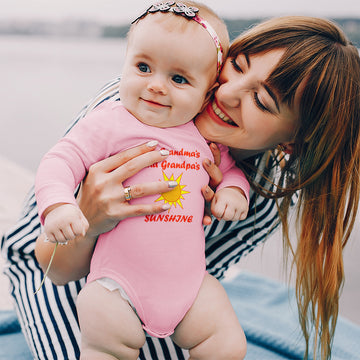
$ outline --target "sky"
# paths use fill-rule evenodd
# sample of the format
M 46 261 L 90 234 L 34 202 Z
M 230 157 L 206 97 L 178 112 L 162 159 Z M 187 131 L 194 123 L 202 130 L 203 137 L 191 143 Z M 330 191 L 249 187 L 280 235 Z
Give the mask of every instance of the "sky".
M 58 20 L 77 18 L 89 20 L 98 20 L 109 23 L 127 23 L 132 19 L 136 18 L 139 13 L 154 1 L 152 0 L 129 0 L 125 1 L 121 0 L 0 0 L 1 8 L 0 15 L 0 19 L 35 19 L 55 21 Z M 227 18 L 243 18 L 264 17 L 286 15 L 304 15 L 330 17 L 353 17 L 360 18 L 360 4 L 359 0 L 252 0 L 248 1 L 240 0 L 201 0 L 213 9 L 221 16 Z

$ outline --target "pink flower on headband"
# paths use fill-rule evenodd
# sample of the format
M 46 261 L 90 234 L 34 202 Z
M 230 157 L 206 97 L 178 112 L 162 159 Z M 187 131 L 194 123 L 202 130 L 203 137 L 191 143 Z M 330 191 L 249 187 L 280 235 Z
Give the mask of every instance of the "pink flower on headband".
M 192 18 L 196 16 L 196 14 L 199 10 L 198 8 L 192 7 L 188 7 L 184 4 L 180 3 L 178 3 L 177 2 L 176 7 L 173 8 L 173 12 L 179 15 L 183 15 L 188 18 Z
M 147 11 L 152 13 L 154 12 L 161 11 L 165 12 L 170 10 L 171 6 L 172 6 L 176 3 L 173 1 L 168 1 L 164 3 L 155 4 L 150 7 Z
M 174 1 L 169 1 L 161 3 L 155 4 L 151 6 L 142 14 L 136 19 L 131 23 L 133 23 L 147 15 L 149 13 L 155 13 L 159 11 L 164 12 L 172 12 L 177 15 L 181 15 L 189 19 L 195 18 L 197 11 L 198 13 L 199 9 L 195 7 L 189 7 L 182 3 L 176 3 L 176 7 Z

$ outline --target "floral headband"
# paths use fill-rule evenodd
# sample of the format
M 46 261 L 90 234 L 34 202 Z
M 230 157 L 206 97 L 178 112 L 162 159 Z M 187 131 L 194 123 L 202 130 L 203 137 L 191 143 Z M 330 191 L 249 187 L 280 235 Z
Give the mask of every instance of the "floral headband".
M 216 32 L 212 26 L 208 22 L 196 14 L 199 12 L 199 9 L 195 7 L 189 7 L 184 4 L 180 3 L 176 3 L 176 5 L 174 1 L 167 1 L 167 2 L 155 4 L 149 7 L 146 11 L 133 21 L 130 23 L 133 24 L 144 17 L 149 13 L 155 13 L 159 11 L 164 12 L 171 12 L 177 15 L 180 15 L 190 20 L 193 20 L 200 24 L 209 34 L 213 40 L 216 47 L 217 53 L 217 69 L 219 74 L 223 61 L 223 49 L 218 36 Z

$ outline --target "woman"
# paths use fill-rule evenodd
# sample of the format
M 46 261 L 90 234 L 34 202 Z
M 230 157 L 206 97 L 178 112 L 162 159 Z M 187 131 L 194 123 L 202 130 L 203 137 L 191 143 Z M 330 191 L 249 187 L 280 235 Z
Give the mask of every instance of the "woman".
M 300 320 L 307 346 L 306 358 L 308 354 L 309 332 L 315 327 L 322 359 L 330 359 L 331 345 L 338 312 L 339 291 L 344 279 L 342 257 L 342 249 L 346 243 L 354 222 L 359 197 L 359 159 L 360 59 L 357 51 L 336 26 L 325 20 L 302 17 L 287 17 L 270 20 L 255 27 L 235 40 L 219 79 L 220 86 L 215 95 L 215 100 L 196 120 L 198 126 L 204 126 L 210 140 L 221 142 L 236 149 L 233 153 L 250 174 L 253 187 L 248 218 L 238 223 L 214 222 L 206 228 L 208 271 L 220 279 L 227 268 L 249 252 L 278 225 L 278 213 L 283 223 L 285 248 L 293 252 L 297 275 L 296 285 Z M 75 297 L 84 283 L 82 279 L 57 288 L 48 281 L 37 296 L 32 295 L 43 278 L 34 257 L 34 241 L 41 232 L 33 195 L 30 195 L 22 220 L 3 238 L 2 245 L 9 259 L 10 266 L 7 272 L 13 286 L 12 290 L 27 339 L 36 358 L 77 358 L 79 332 L 76 321 Z M 145 145 L 96 164 L 90 171 L 82 189 L 79 203 L 90 224 L 87 236 L 64 247 L 59 247 L 49 276 L 58 284 L 77 279 L 87 274 L 92 250 L 98 234 L 109 230 L 123 217 L 159 212 L 156 208 L 133 208 L 124 201 L 121 182 L 142 168 L 160 160 L 160 155 Z M 140 354 L 141 359 L 169 358 L 182 359 L 185 355 L 168 340 L 162 341 L 150 338 Z M 299 193 L 298 208 L 299 237 L 297 247 L 291 248 L 287 231 L 287 215 L 295 192 Z M 117 99 L 117 80 L 102 90 L 102 94 L 83 110 L 81 117 L 106 98 Z M 138 196 L 164 191 L 165 183 L 132 185 L 132 195 Z M 37 257 L 44 268 L 48 262 L 53 246 L 45 247 L 41 236 L 37 245 Z M 249 152 L 242 151 L 240 146 L 253 136 L 258 137 L 258 144 Z M 216 184 L 219 175 L 213 163 L 210 167 L 205 164 Z M 263 155 L 252 156 L 268 149 L 273 150 Z M 280 143 L 282 151 L 274 150 Z M 209 190 L 205 198 L 212 199 Z M 289 155 L 283 157 L 283 150 Z M 275 199 L 279 199 L 277 208 Z

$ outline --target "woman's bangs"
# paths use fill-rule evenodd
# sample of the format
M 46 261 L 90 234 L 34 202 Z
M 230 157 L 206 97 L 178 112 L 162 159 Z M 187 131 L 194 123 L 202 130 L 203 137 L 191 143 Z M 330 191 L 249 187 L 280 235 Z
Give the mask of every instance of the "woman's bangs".
M 267 79 L 268 84 L 277 91 L 281 102 L 285 103 L 290 106 L 292 105 L 296 91 L 302 81 L 309 73 L 308 65 L 301 54 L 293 47 L 285 48 L 285 52 L 281 59 Z

